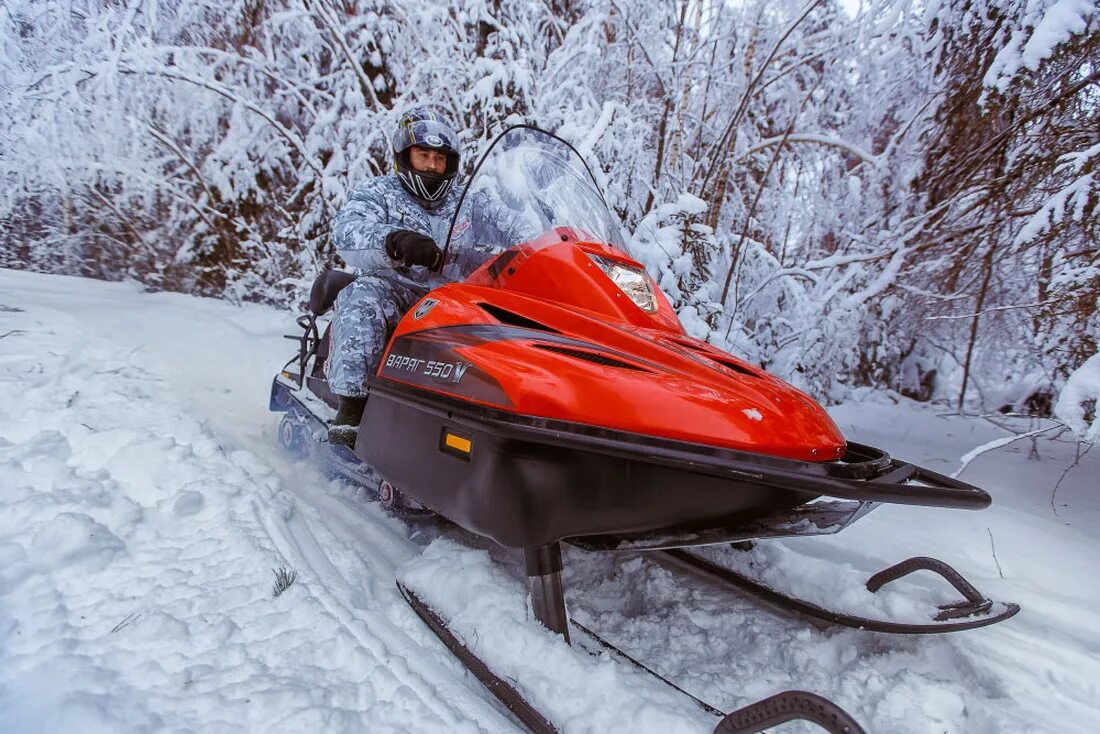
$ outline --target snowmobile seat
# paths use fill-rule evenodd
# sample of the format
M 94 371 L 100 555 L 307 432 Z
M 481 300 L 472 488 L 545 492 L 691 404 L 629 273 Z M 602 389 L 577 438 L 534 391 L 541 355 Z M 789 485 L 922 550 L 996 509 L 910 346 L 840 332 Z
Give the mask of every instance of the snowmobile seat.
M 317 277 L 311 289 L 308 305 L 310 312 L 317 316 L 324 314 L 332 307 L 339 292 L 356 279 L 354 274 L 338 270 L 326 270 Z

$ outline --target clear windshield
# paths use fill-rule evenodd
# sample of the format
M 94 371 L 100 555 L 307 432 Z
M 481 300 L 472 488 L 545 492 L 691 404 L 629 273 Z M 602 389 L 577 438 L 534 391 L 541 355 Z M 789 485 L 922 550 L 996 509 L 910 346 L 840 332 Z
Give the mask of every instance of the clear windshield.
M 464 279 L 488 260 L 516 245 L 529 242 L 558 227 L 569 227 L 582 240 L 607 244 L 625 250 L 625 241 L 616 218 L 608 209 L 585 163 L 571 146 L 546 132 L 530 127 L 517 127 L 505 131 L 494 143 L 470 181 L 449 233 L 443 273 L 450 280 Z

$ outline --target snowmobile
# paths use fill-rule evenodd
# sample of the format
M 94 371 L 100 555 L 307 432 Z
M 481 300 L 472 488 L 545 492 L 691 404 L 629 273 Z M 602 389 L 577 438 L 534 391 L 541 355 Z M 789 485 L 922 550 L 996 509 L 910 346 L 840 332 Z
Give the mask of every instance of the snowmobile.
M 832 623 L 884 632 L 923 634 L 970 629 L 1003 621 L 1018 612 L 1018 605 L 991 601 L 943 562 L 921 556 L 884 570 L 867 581 L 870 591 L 922 568 L 939 574 L 965 598 L 937 610 L 925 624 L 886 622 L 828 609 L 793 597 L 690 552 L 692 547 L 839 532 L 884 502 L 978 510 L 992 503 L 989 494 L 977 487 L 892 457 L 880 449 L 847 440 L 815 400 L 755 365 L 687 335 L 668 299 L 631 251 L 582 156 L 565 141 L 532 126 L 515 126 L 498 135 L 476 166 L 452 220 L 441 263 L 426 294 L 401 321 L 367 387 L 369 395 L 354 450 L 324 443 L 326 423 L 336 402 L 323 376 L 329 341 L 318 322 L 354 275 L 328 270 L 315 281 L 307 315 L 300 317 L 299 350 L 272 383 L 271 409 L 285 413 L 278 435 L 288 449 L 325 446 L 341 473 L 361 481 L 375 472 L 382 504 L 404 514 L 434 514 L 502 546 L 523 550 L 530 607 L 537 620 L 569 641 L 570 627 L 561 584 L 561 542 L 598 552 L 644 551 L 787 610 Z M 801 691 L 726 716 L 716 731 L 757 731 L 787 718 L 807 718 L 835 731 L 859 731 L 858 725 L 829 702 Z M 400 589 L 424 621 L 532 731 L 552 730 L 548 722 L 451 635 L 446 624 L 411 588 Z

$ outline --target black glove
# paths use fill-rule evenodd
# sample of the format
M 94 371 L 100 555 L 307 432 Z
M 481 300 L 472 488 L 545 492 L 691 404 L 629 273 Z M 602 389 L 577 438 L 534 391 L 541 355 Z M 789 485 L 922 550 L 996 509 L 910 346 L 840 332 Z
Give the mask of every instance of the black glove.
M 411 230 L 396 230 L 387 235 L 385 246 L 387 255 L 392 259 L 403 262 L 406 266 L 419 265 L 434 268 L 443 254 L 434 241 L 429 237 Z

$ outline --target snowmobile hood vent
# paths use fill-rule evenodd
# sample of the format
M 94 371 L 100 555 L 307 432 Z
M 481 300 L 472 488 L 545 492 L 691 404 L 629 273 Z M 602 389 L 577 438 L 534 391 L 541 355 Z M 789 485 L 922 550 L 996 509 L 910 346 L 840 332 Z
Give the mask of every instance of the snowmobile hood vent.
M 709 350 L 703 349 L 694 343 L 684 339 L 670 338 L 666 341 L 681 348 L 690 350 L 690 352 L 712 362 L 719 364 L 726 368 L 741 374 L 760 379 L 762 375 L 740 364 L 732 359 L 728 359 L 716 354 Z
M 734 371 L 751 377 L 757 378 L 761 377 L 758 374 L 731 360 L 722 359 L 703 352 L 699 352 L 705 357 Z
M 643 367 L 601 354 L 555 345 L 536 343 L 533 347 L 546 351 L 552 352 L 606 366 L 643 372 L 651 372 Z
M 512 312 L 498 306 L 480 301 L 477 305 L 496 319 L 500 323 L 524 328 L 545 331 L 551 333 L 560 333 L 559 331 L 541 323 Z

